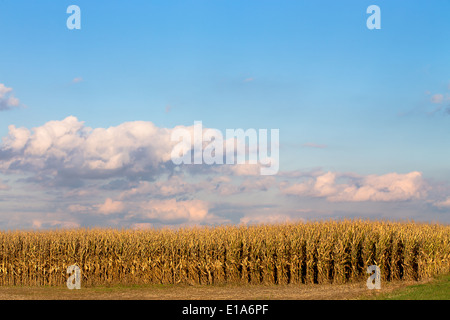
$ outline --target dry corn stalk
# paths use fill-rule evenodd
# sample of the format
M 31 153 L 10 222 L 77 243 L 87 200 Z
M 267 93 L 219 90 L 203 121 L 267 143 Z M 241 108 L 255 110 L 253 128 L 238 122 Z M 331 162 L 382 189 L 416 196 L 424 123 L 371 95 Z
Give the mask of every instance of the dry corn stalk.
M 100 229 L 86 229 L 51 231 L 14 231 L 0 232 L 0 285 L 22 285 L 33 286 L 46 285 L 59 286 L 64 285 L 67 279 L 66 268 L 74 263 L 81 268 L 83 286 L 122 284 L 175 284 L 179 283 L 196 284 L 260 284 L 339 283 L 365 280 L 367 267 L 374 264 L 380 267 L 382 280 L 418 280 L 422 278 L 450 272 L 450 225 L 403 222 L 345 220 L 308 223 L 297 223 L 274 225 L 202 227 L 173 230 L 149 230 L 145 231 Z

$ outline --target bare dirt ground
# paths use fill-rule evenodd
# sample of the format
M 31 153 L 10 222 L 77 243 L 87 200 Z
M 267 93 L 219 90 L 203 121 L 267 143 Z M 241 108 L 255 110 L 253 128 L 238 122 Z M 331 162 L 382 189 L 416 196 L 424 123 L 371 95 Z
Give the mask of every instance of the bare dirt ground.
M 391 292 L 397 289 L 405 288 L 409 285 L 429 282 L 429 279 L 418 282 L 406 281 L 384 282 L 381 286 L 381 290 L 368 290 L 365 282 L 339 285 L 279 285 L 217 286 L 160 285 L 125 287 L 116 286 L 112 287 L 102 287 L 82 288 L 78 290 L 70 290 L 66 287 L 0 287 L 0 300 L 347 300 L 371 298 L 379 294 Z

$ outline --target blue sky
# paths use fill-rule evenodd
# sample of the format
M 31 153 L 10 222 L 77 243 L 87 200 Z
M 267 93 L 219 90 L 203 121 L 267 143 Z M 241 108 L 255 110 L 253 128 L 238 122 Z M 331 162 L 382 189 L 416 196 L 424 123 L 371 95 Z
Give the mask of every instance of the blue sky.
M 445 110 L 450 104 L 450 19 L 450 3 L 444 0 L 424 1 L 156 1 L 18 1 L 5 0 L 0 2 L 0 27 L 3 32 L 0 53 L 0 84 L 12 89 L 14 97 L 20 100 L 20 106 L 0 111 L 0 137 L 8 137 L 9 125 L 31 129 L 72 116 L 89 128 L 108 128 L 134 121 L 148 121 L 161 128 L 172 128 L 177 125 L 192 126 L 195 120 L 203 121 L 204 126 L 221 130 L 228 128 L 280 128 L 280 172 L 302 172 L 321 171 L 313 179 L 330 172 L 366 176 L 420 172 L 423 180 L 432 185 L 421 200 L 423 213 L 411 214 L 425 220 L 429 218 L 448 222 L 446 186 L 450 179 L 449 160 L 450 116 Z M 309 193 L 285 201 L 276 196 L 283 188 L 276 187 L 270 205 L 279 206 L 285 202 L 296 208 L 300 200 L 308 212 L 327 212 L 327 216 L 341 216 L 340 212 L 360 212 L 359 204 L 375 218 L 380 206 L 394 206 L 403 217 L 408 217 L 408 205 L 417 198 L 400 197 L 401 201 L 330 202 L 324 195 Z M 257 192 L 251 200 L 235 199 L 226 204 L 218 203 L 213 194 L 202 199 L 196 192 L 189 201 L 206 201 L 211 213 L 232 205 L 243 207 L 226 214 L 245 216 L 249 212 L 256 215 L 256 204 L 267 196 Z M 1 197 L 13 192 L 20 198 L 31 185 L 22 182 L 33 173 L 4 165 L 0 179 L 6 186 Z M 52 211 L 59 198 L 49 196 L 53 192 L 41 184 L 35 200 L 40 217 Z M 81 30 L 67 30 L 67 7 L 73 3 L 81 8 Z M 381 8 L 381 30 L 368 30 L 366 8 L 373 3 Z M 15 225 L 6 215 L 16 211 L 26 211 L 11 200 L 4 200 L 0 224 L 5 227 Z M 102 221 L 95 214 L 80 216 L 69 216 L 82 225 Z M 117 220 L 131 211 L 112 194 L 107 197 L 118 204 Z M 96 202 L 105 203 L 106 195 L 101 194 Z M 282 210 L 282 215 L 292 216 L 288 207 Z M 91 199 L 90 205 L 95 207 L 95 200 Z

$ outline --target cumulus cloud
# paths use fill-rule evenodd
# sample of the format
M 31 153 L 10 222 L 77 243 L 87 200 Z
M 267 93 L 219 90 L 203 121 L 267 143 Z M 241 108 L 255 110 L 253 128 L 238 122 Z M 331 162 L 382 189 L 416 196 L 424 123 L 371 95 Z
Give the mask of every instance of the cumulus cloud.
M 47 198 L 54 197 L 54 204 L 49 203 L 50 210 L 61 212 L 84 221 L 91 218 L 95 221 L 115 224 L 119 221 L 128 225 L 132 223 L 168 223 L 218 221 L 216 216 L 210 213 L 210 204 L 201 197 L 240 195 L 242 192 L 265 191 L 272 185 L 276 185 L 273 177 L 260 177 L 260 165 L 243 164 L 239 165 L 181 165 L 177 170 L 172 161 L 171 154 L 176 141 L 172 141 L 172 131 L 182 127 L 193 134 L 194 127 L 179 126 L 172 129 L 156 127 L 153 123 L 144 121 L 126 122 L 114 127 L 104 128 L 90 128 L 73 116 L 61 120 L 49 121 L 43 125 L 31 129 L 10 125 L 8 135 L 4 137 L 0 146 L 0 172 L 6 174 L 18 174 L 20 178 L 18 182 L 26 184 L 39 184 L 39 191 L 47 194 Z M 236 142 L 235 149 L 237 155 L 245 149 Z
M 17 128 L 13 125 L 9 126 L 9 135 L 3 139 L 3 143 L 0 149 L 0 156 L 3 160 L 0 165 L 0 170 L 4 172 L 38 172 L 42 175 L 47 175 L 64 179 L 91 179 L 119 177 L 126 177 L 132 180 L 136 178 L 149 178 L 163 171 L 170 159 L 170 152 L 173 144 L 170 140 L 170 130 L 157 127 L 150 122 L 139 121 L 124 123 L 116 127 L 94 129 L 87 127 L 75 117 L 71 116 L 61 121 L 51 121 L 32 130 L 25 128 Z
M 307 181 L 290 185 L 283 182 L 280 186 L 282 193 L 289 195 L 306 196 L 324 198 L 332 202 L 351 202 L 374 201 L 388 202 L 393 201 L 402 201 L 422 198 L 426 193 L 425 185 L 420 172 L 413 172 L 405 174 L 391 173 L 383 175 L 370 175 L 357 178 L 353 176 L 346 182 L 337 182 L 338 173 L 328 172 L 307 180 Z M 339 178 L 345 178 L 344 174 Z
M 104 128 L 91 128 L 86 126 L 74 116 L 70 116 L 60 121 L 50 121 L 41 126 L 32 129 L 20 128 L 10 124 L 8 136 L 4 137 L 0 150 L 0 172 L 9 173 L 29 173 L 35 175 L 34 180 L 60 186 L 63 185 L 75 187 L 82 186 L 84 179 L 126 179 L 130 181 L 151 180 L 163 174 L 172 172 L 175 166 L 172 161 L 172 151 L 179 141 L 172 141 L 171 135 L 173 131 L 182 128 L 193 134 L 194 126 L 188 127 L 178 126 L 172 129 L 156 127 L 153 123 L 142 121 L 126 122 L 114 127 Z M 183 165 L 194 172 L 201 170 L 211 173 L 220 170 L 224 170 L 233 175 L 259 175 L 262 166 L 258 164 L 241 164 L 225 166 L 209 165 Z M 239 152 L 240 146 L 236 145 L 235 150 Z
M 17 107 L 20 105 L 19 99 L 16 98 L 13 94 L 13 89 L 11 88 L 6 87 L 4 84 L 0 83 L 0 111 L 2 111 Z
M 315 197 L 325 197 L 330 196 L 336 194 L 337 190 L 335 184 L 336 173 L 328 172 L 327 173 L 320 175 L 315 178 L 309 179 L 307 181 L 287 186 L 283 183 L 281 186 L 283 193 L 289 195 L 295 195 Z

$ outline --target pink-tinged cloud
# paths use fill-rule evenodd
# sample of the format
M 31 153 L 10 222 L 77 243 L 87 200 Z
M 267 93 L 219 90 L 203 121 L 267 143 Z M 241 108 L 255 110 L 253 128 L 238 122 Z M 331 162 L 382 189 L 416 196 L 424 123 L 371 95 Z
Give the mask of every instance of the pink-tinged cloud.
M 72 221 L 68 221 L 53 219 L 33 219 L 31 227 L 34 229 L 50 228 L 69 229 L 75 229 L 80 227 L 79 223 Z
M 259 164 L 235 164 L 237 165 L 228 166 L 231 171 L 233 175 L 242 176 L 258 176 L 260 175 L 261 165 Z
M 282 184 L 281 188 L 283 193 L 289 195 L 294 195 L 314 197 L 326 197 L 334 195 L 338 192 L 335 183 L 336 173 L 328 172 L 327 173 L 320 175 L 315 178 L 311 178 L 306 181 L 301 183 L 297 183 L 289 186 Z
M 73 79 L 72 82 L 73 83 L 79 83 L 83 81 L 83 78 L 81 77 L 77 77 Z
M 270 213 L 272 214 L 257 214 L 249 215 L 245 216 L 240 219 L 240 223 L 247 225 L 252 225 L 257 224 L 255 225 L 264 224 L 269 224 L 284 223 L 289 222 L 294 220 L 288 215 L 282 214 L 276 214 Z
M 147 230 L 155 228 L 153 227 L 155 226 L 151 223 L 135 223 L 131 225 L 131 229 L 136 230 Z
M 200 200 L 191 200 L 177 201 L 176 199 L 160 200 L 154 199 L 140 204 L 139 216 L 148 219 L 154 219 L 162 221 L 166 221 L 182 220 L 190 222 L 200 222 L 205 220 L 208 216 L 209 206 L 207 202 Z
M 436 94 L 431 97 L 431 102 L 434 103 L 438 104 L 443 102 L 444 98 L 444 95 L 442 94 Z
M 3 183 L 2 182 L 0 179 L 0 191 L 9 190 L 10 188 L 11 187 Z
M 115 201 L 110 198 L 107 198 L 103 204 L 98 206 L 98 212 L 106 215 L 118 213 L 122 212 L 125 208 L 125 204 L 120 201 Z
M 337 173 L 328 172 L 315 178 L 311 178 L 304 182 L 291 185 L 285 184 L 279 185 L 283 194 L 290 195 L 324 198 L 331 202 L 351 202 L 374 201 L 386 202 L 395 201 L 402 201 L 423 198 L 426 194 L 426 187 L 424 183 L 420 172 L 413 172 L 405 174 L 391 173 L 383 175 L 369 175 L 356 180 L 354 178 L 346 183 L 341 183 L 337 182 Z
M 441 208 L 450 208 L 450 198 L 449 196 L 446 200 L 442 201 L 435 202 L 433 205 L 436 207 Z
M 13 89 L 11 88 L 6 87 L 4 84 L 0 83 L 0 111 L 7 110 L 12 108 L 17 107 L 20 105 L 20 101 L 13 94 Z

